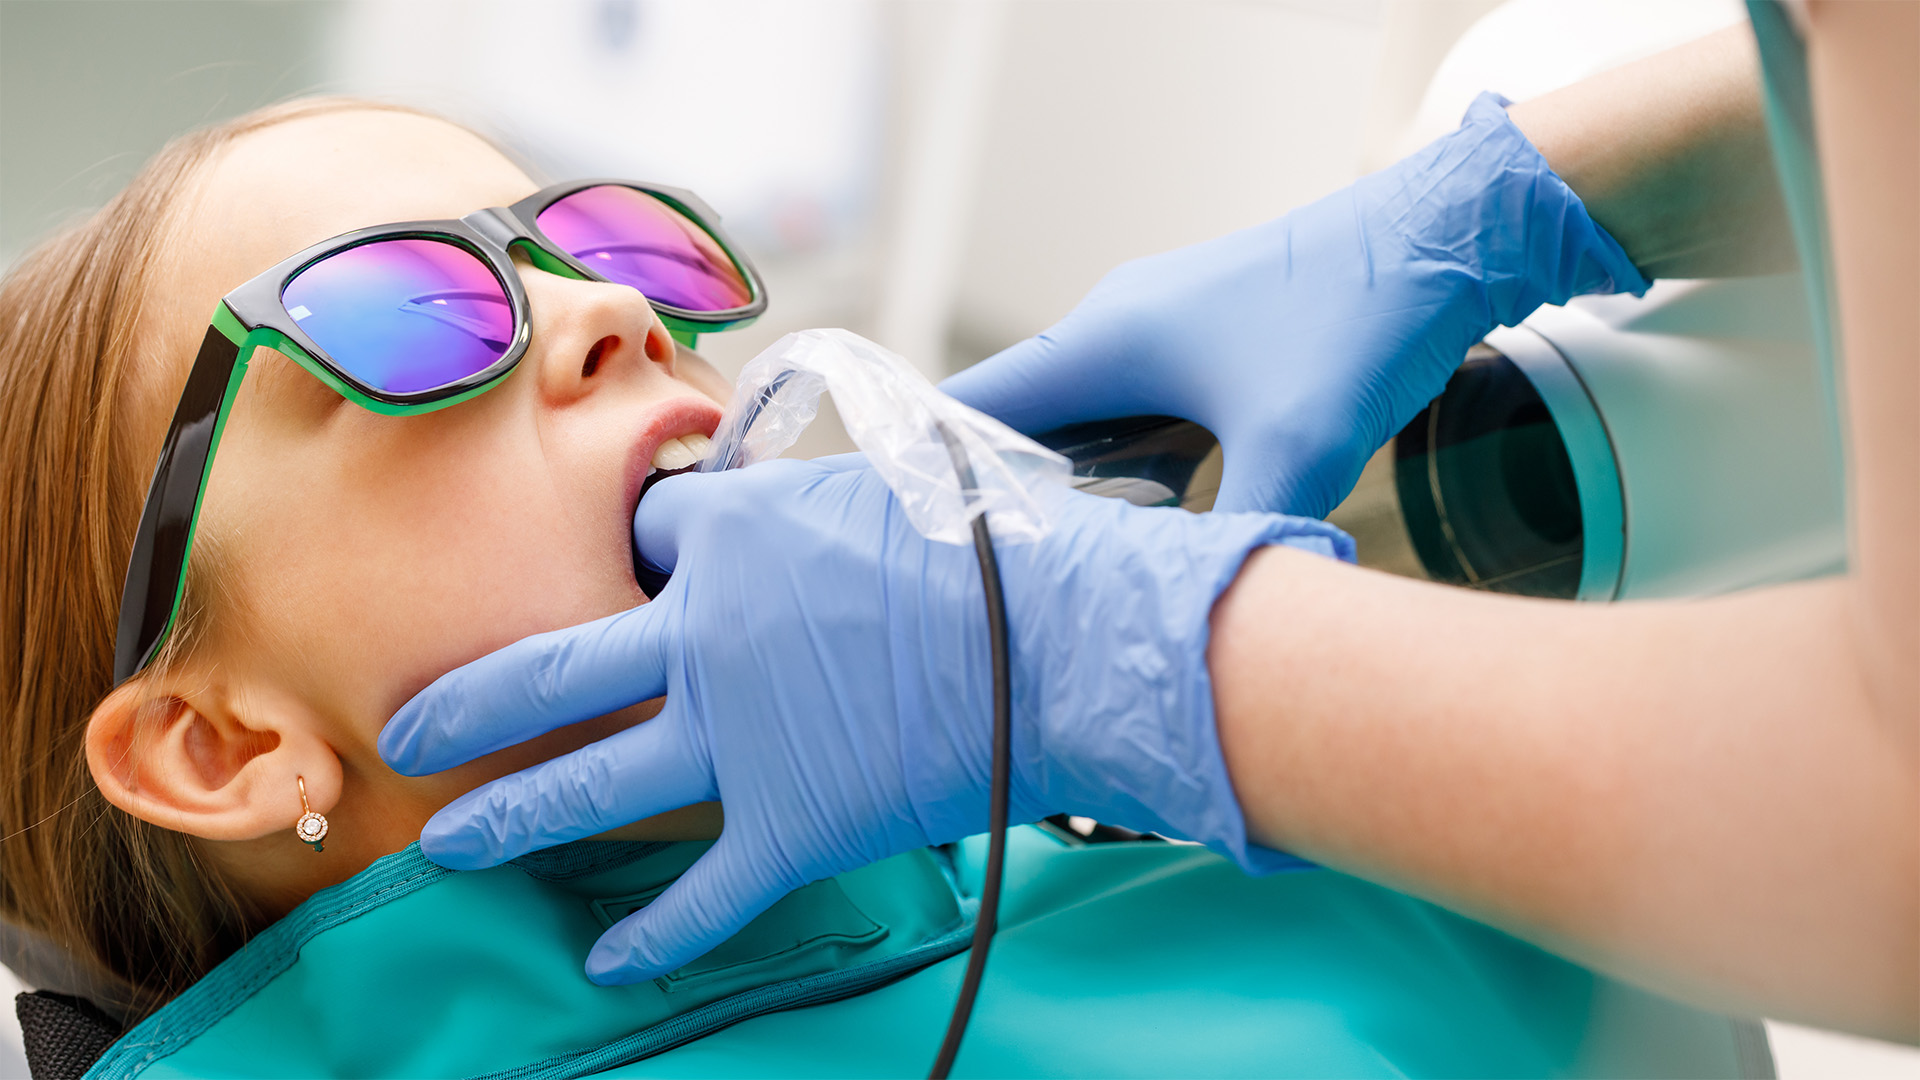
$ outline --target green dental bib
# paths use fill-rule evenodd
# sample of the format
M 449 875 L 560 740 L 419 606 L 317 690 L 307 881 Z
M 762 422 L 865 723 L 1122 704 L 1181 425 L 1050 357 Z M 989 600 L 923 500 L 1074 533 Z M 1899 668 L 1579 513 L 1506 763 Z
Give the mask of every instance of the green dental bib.
M 923 1076 L 942 1034 L 963 967 L 984 844 L 973 840 L 953 852 L 917 851 L 798 890 L 710 955 L 660 980 L 620 989 L 592 986 L 580 967 L 604 928 L 651 900 L 706 848 L 704 844 L 577 843 L 486 872 L 448 873 L 411 848 L 312 898 L 116 1042 L 88 1077 L 235 1076 Z M 956 1075 L 1689 1075 L 1772 1075 L 1756 1027 L 1703 1013 L 1610 981 L 1425 903 L 1324 870 L 1251 879 L 1203 849 L 1164 842 L 1075 846 L 1037 829 L 1017 829 L 1011 838 L 1001 924 Z

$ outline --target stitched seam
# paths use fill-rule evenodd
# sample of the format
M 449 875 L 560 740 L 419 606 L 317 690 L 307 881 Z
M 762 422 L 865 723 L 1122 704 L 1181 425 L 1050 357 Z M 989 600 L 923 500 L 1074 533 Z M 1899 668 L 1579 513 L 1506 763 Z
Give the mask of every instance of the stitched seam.
M 306 944 L 323 931 L 331 929 L 393 899 L 396 892 L 408 893 L 452 873 L 427 862 L 415 843 L 392 857 L 395 873 L 408 862 L 422 863 L 404 876 L 364 892 L 348 883 L 342 883 L 349 893 L 344 903 L 302 912 L 318 898 L 311 898 L 284 921 L 255 937 L 213 972 L 250 951 L 279 954 L 249 974 L 196 995 L 194 990 L 209 985 L 206 979 L 134 1028 L 129 1037 L 165 1017 L 168 1028 L 138 1042 L 128 1042 L 126 1036 L 107 1051 L 85 1074 L 88 1079 L 112 1076 L 131 1077 L 201 1035 L 289 968 Z M 275 933 L 277 928 L 295 926 L 299 927 Z
M 671 1050 L 713 1032 L 760 1015 L 843 999 L 866 991 L 957 955 L 972 941 L 972 919 L 967 919 L 959 928 L 904 953 L 855 968 L 827 972 L 748 990 L 593 1047 L 576 1050 L 499 1072 L 483 1074 L 475 1080 L 562 1080 L 637 1061 Z

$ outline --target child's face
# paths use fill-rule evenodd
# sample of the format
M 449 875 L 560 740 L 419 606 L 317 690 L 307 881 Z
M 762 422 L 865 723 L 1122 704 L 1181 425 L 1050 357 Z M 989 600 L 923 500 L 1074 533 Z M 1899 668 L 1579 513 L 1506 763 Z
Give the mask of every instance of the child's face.
M 385 719 L 434 677 L 527 635 L 593 619 L 646 602 L 631 573 L 631 517 L 653 453 L 666 439 L 714 430 L 728 386 L 705 362 L 676 346 L 643 297 L 630 287 L 554 277 L 516 257 L 530 305 L 531 346 L 515 373 L 478 398 L 422 416 L 384 417 L 354 406 L 277 352 L 256 352 L 216 457 L 201 520 L 220 567 L 206 652 L 238 684 L 266 686 L 309 711 L 343 765 L 342 813 L 354 797 L 381 809 L 380 820 L 355 828 L 391 830 L 388 851 L 413 839 L 426 815 L 461 791 L 651 714 L 645 707 L 495 755 L 443 777 L 404 782 L 383 767 L 373 747 Z M 179 370 L 153 371 L 151 430 L 134 434 L 157 447 L 187 362 L 219 297 L 291 253 L 351 229 L 403 220 L 450 218 L 518 200 L 537 185 L 488 145 L 456 127 L 412 115 L 357 110 L 287 123 L 247 136 L 219 159 L 173 231 L 174 270 L 155 298 L 156 329 Z

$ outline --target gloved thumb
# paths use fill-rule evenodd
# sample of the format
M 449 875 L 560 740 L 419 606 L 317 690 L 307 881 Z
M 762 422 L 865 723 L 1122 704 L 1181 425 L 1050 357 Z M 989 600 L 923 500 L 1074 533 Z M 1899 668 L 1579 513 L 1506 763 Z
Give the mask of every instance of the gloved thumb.
M 584 971 L 598 985 L 626 985 L 662 976 L 702 956 L 735 934 L 792 889 L 765 876 L 771 858 L 755 856 L 732 838 L 735 834 L 723 830 L 721 838 L 675 882 L 648 905 L 621 921 L 602 935 L 589 954 Z
M 1222 446 L 1224 456 L 1220 487 L 1212 509 L 1227 512 L 1275 512 L 1320 518 L 1339 501 L 1338 497 L 1329 498 L 1314 466 L 1325 468 L 1327 463 L 1302 460 L 1291 453 L 1284 433 L 1273 433 L 1268 437 L 1235 440 Z
M 1108 418 L 1100 409 L 1100 396 L 1089 387 L 1066 323 L 1020 342 L 944 380 L 939 388 L 950 396 L 1021 431 L 1035 434 L 1085 420 Z
M 647 565 L 666 574 L 671 574 L 677 563 L 679 536 L 690 511 L 702 504 L 701 485 L 713 483 L 725 474 L 706 474 L 697 472 L 664 478 L 648 488 L 635 511 L 633 525 L 634 546 Z

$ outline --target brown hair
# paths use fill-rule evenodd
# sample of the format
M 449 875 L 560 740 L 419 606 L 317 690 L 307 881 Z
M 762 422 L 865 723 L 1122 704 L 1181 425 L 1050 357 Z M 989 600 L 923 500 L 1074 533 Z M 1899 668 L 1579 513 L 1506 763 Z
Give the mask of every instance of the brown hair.
M 352 109 L 413 110 L 347 98 L 308 98 L 273 106 L 176 138 L 148 162 L 123 192 L 90 219 L 41 243 L 0 284 L 0 918 L 46 936 L 78 960 L 130 983 L 134 1014 L 148 1012 L 190 985 L 256 931 L 261 917 L 200 861 L 187 837 L 140 820 L 110 805 L 95 786 L 84 756 L 87 717 L 112 688 L 113 647 L 122 579 L 157 446 L 131 444 L 150 403 L 128 401 L 137 365 L 160 363 L 140 336 L 146 298 L 177 202 L 225 147 L 250 132 L 295 119 Z M 199 610 L 198 557 L 172 651 L 190 648 Z

